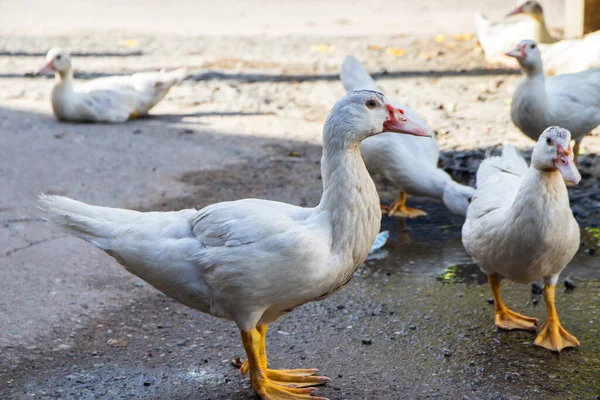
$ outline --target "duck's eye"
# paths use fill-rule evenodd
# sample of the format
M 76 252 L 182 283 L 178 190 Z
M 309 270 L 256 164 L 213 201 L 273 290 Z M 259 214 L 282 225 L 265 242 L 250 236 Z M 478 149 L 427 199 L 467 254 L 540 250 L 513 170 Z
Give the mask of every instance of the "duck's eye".
M 368 108 L 373 109 L 377 107 L 377 102 L 375 100 L 371 99 L 369 100 L 365 103 Z
M 551 138 L 547 138 L 546 141 L 547 144 L 549 145 L 553 145 L 553 140 Z
M 472 197 L 468 198 L 468 202 L 470 205 L 472 201 Z
M 535 49 L 536 45 L 535 44 L 531 44 L 530 47 L 530 49 Z
M 56 59 L 59 60 L 61 59 L 61 55 L 60 54 L 56 56 Z

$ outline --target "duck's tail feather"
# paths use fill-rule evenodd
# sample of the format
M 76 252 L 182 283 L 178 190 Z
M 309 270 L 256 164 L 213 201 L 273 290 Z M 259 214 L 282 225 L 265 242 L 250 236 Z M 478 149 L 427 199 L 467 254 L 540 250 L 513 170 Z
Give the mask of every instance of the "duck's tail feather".
M 138 218 L 141 213 L 135 211 L 104 207 L 93 206 L 61 196 L 41 194 L 38 199 L 38 205 L 41 210 L 45 212 L 45 218 L 70 233 L 91 243 L 104 250 L 111 250 L 111 244 L 116 238 L 116 233 L 120 225 Z
M 356 90 L 366 89 L 371 90 L 379 90 L 374 80 L 357 59 L 353 56 L 350 55 L 345 58 L 340 74 L 340 78 L 344 87 L 348 92 Z
M 503 147 L 501 156 L 489 157 L 482 161 L 477 172 L 476 179 L 478 188 L 491 176 L 497 173 L 506 173 L 518 176 L 523 176 L 526 172 L 528 168 L 527 164 L 524 159 L 512 145 L 507 144 Z

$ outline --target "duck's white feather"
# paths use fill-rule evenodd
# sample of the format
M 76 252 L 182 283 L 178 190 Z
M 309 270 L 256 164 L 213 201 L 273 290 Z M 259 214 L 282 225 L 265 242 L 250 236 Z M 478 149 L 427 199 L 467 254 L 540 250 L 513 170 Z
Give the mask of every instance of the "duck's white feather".
M 527 168 L 524 159 L 518 155 L 513 147 L 508 145 L 504 147 L 502 156 L 489 158 L 482 162 L 477 175 L 477 189 L 468 210 L 466 220 L 462 230 L 462 238 L 465 248 L 480 268 L 487 274 L 496 273 L 516 282 L 527 283 L 542 278 L 554 283 L 559 274 L 575 254 L 579 245 L 579 229 L 570 209 L 568 196 L 562 176 L 556 171 L 541 171 L 532 166 Z

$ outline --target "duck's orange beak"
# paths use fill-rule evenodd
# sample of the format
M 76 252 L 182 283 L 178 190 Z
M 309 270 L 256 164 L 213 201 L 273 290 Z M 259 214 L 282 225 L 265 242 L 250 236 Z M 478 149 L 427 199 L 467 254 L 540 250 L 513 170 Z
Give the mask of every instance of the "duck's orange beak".
M 385 104 L 389 114 L 389 118 L 384 122 L 383 127 L 384 132 L 393 132 L 414 135 L 416 136 L 431 137 L 431 134 L 422 126 L 408 119 L 404 114 L 403 110 L 395 108 L 389 104 Z

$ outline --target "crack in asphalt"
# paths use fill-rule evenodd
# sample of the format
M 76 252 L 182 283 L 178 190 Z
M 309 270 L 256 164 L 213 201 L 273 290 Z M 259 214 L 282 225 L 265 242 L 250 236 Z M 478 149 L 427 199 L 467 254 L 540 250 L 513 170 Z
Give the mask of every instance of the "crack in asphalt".
M 4 253 L 5 254 L 0 257 L 4 258 L 9 256 L 17 252 L 22 251 L 37 245 L 41 244 L 58 239 L 68 237 L 68 235 L 61 235 L 63 236 L 58 236 L 44 239 L 36 241 L 30 242 L 25 246 L 20 247 L 12 249 Z

